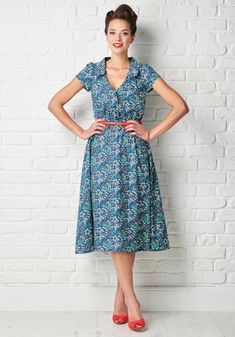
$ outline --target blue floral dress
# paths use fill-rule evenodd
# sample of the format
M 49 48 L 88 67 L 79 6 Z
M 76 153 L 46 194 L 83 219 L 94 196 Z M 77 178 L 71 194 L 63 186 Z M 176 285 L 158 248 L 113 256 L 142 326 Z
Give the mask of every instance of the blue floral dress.
M 95 134 L 87 139 L 83 162 L 80 189 L 80 196 L 78 210 L 75 249 L 75 254 L 81 254 L 95 251 L 110 252 L 128 252 L 165 250 L 170 248 L 158 180 L 150 144 L 138 136 L 129 134 L 122 125 L 107 125 L 102 134 Z M 93 107 L 94 119 L 104 118 L 108 121 L 121 121 L 134 120 L 141 121 L 144 114 L 146 92 L 153 90 L 152 84 L 160 76 L 151 66 L 145 63 L 140 63 L 133 57 L 129 57 L 130 63 L 125 81 L 117 89 L 113 89 L 106 78 L 106 61 L 111 57 L 104 57 L 100 62 L 89 62 L 76 76 L 84 86 L 86 91 L 91 91 Z

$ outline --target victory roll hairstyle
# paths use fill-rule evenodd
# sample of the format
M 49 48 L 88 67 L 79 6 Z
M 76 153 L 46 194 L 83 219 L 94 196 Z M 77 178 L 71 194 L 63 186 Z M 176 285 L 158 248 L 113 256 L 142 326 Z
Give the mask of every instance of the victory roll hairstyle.
M 105 20 L 105 27 L 104 31 L 106 35 L 107 35 L 109 23 L 114 19 L 123 19 L 129 22 L 130 29 L 131 31 L 131 35 L 133 36 L 137 30 L 136 23 L 138 17 L 136 14 L 129 5 L 125 4 L 121 4 L 123 5 L 118 6 L 116 10 L 115 11 L 111 10 L 112 11 L 107 12 Z

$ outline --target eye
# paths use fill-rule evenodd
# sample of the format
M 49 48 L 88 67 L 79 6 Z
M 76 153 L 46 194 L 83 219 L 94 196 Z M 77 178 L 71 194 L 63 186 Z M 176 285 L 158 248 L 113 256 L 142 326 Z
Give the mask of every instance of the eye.
M 127 35 L 128 35 L 128 32 L 125 32 L 122 34 Z M 115 34 L 113 31 L 111 32 L 108 33 L 110 34 Z

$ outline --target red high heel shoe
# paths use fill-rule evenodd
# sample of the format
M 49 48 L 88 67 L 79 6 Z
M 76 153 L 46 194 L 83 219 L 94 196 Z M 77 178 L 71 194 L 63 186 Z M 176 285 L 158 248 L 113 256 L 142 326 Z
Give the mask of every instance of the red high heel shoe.
M 136 331 L 139 330 L 143 329 L 145 326 L 145 322 L 144 318 L 141 318 L 141 319 L 133 321 L 130 321 L 128 318 L 128 327 L 131 329 Z
M 128 315 L 123 315 L 113 314 L 112 319 L 115 324 L 124 324 L 128 322 Z
M 128 318 L 128 327 L 133 330 L 137 331 L 143 329 L 145 326 L 145 322 L 144 318 L 141 318 L 141 319 L 133 321 L 130 321 Z M 140 308 L 141 307 L 140 304 L 139 300 L 138 303 Z

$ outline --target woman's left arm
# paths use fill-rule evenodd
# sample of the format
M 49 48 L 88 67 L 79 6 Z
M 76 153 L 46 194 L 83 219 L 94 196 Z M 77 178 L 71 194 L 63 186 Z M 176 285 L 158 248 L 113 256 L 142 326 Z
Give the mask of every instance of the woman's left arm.
M 153 82 L 152 88 L 164 99 L 172 108 L 168 114 L 154 127 L 150 131 L 149 139 L 150 141 L 159 136 L 174 125 L 185 115 L 189 112 L 189 108 L 187 104 L 183 98 L 172 88 L 160 77 Z

